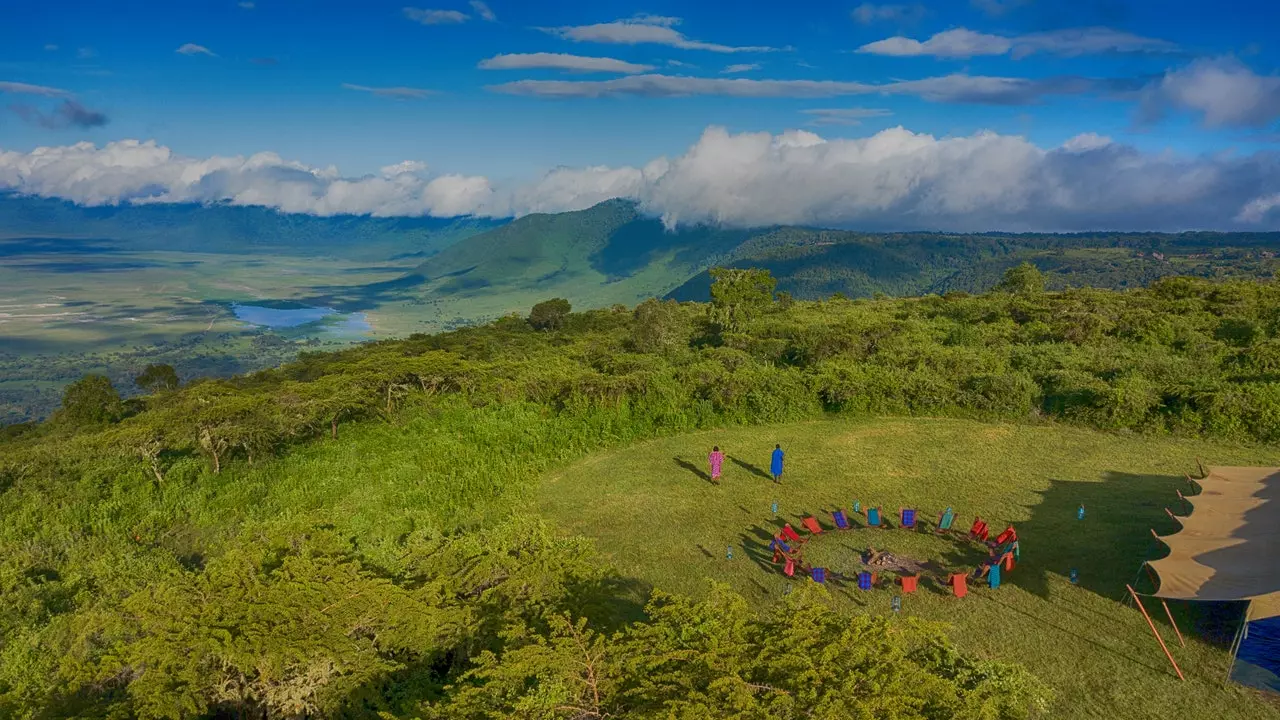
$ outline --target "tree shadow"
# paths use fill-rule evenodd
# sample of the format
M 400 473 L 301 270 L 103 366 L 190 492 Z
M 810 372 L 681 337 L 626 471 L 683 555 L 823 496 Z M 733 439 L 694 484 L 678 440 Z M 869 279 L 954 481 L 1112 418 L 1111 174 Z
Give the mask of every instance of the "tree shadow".
M 726 457 L 737 466 L 756 476 L 773 481 L 773 477 L 757 466 L 751 464 L 735 456 L 730 455 Z
M 1077 482 L 1051 480 L 1049 488 L 1041 492 L 1041 501 L 1032 507 L 1030 519 L 1017 524 L 1022 560 L 1004 580 L 1042 598 L 1049 596 L 1049 575 L 1068 577 L 1073 567 L 1078 571 L 1078 586 L 1119 601 L 1126 595 L 1125 586 L 1141 579 L 1149 582 L 1142 570 L 1145 561 L 1167 554 L 1166 547 L 1152 536 L 1152 530 L 1161 535 L 1167 535 L 1179 529 L 1179 523 L 1166 512 L 1185 513 L 1187 505 L 1178 499 L 1177 491 L 1189 492 L 1191 486 L 1185 477 L 1107 472 L 1101 482 Z M 1077 519 L 1077 510 L 1082 503 L 1086 509 L 1085 519 Z
M 674 457 L 673 460 L 678 466 L 692 473 L 702 480 L 711 484 L 716 484 L 711 478 L 708 473 L 692 463 L 679 457 Z

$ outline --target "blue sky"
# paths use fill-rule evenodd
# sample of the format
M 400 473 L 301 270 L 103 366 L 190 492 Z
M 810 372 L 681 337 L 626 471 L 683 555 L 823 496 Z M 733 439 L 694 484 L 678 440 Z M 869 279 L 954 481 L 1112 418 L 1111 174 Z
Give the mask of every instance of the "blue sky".
M 250 155 L 265 150 L 318 169 L 335 165 L 343 176 L 359 176 L 405 160 L 424 161 L 434 172 L 483 176 L 494 183 L 527 181 L 556 166 L 634 166 L 686 152 L 710 125 L 735 133 L 805 129 L 829 139 L 863 138 L 896 126 L 941 138 L 970 136 L 984 129 L 1049 149 L 1083 133 L 1095 133 L 1142 152 L 1265 154 L 1280 148 L 1280 92 L 1275 75 L 1280 65 L 1280 3 L 1269 1 L 980 0 L 924 3 L 794 2 L 743 0 L 732 2 L 536 2 L 445 0 L 334 2 L 204 0 L 120 3 L 47 1 L 0 10 L 0 149 L 25 154 L 35 147 L 150 139 L 186 157 Z M 568 72 L 564 65 L 604 67 L 606 71 Z

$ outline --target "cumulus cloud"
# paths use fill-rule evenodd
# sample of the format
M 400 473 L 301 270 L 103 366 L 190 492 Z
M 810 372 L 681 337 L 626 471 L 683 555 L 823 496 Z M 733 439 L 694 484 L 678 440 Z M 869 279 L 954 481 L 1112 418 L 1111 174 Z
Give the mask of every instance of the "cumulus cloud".
M 67 91 L 56 88 L 18 82 L 4 81 L 0 81 L 0 93 L 25 94 L 42 96 L 47 97 L 64 97 L 71 94 Z
M 91 204 L 193 202 L 257 205 L 320 215 L 348 214 L 452 216 L 466 214 L 505 216 L 581 209 L 612 197 L 630 198 L 671 226 L 706 222 L 741 227 L 794 224 L 888 230 L 1025 231 L 1235 229 L 1280 229 L 1280 156 L 1263 153 L 1248 156 L 1148 154 L 1088 132 L 1048 150 L 1019 137 L 986 132 L 960 137 L 937 138 L 897 127 L 859 138 L 829 140 L 809 131 L 734 134 L 712 126 L 678 158 L 658 158 L 641 167 L 559 168 L 530 183 L 500 189 L 481 176 L 447 175 L 428 177 L 424 163 L 407 162 L 385 167 L 379 175 L 345 178 L 334 168 L 315 168 L 265 152 L 248 157 L 187 158 L 153 142 L 121 141 L 98 147 L 88 143 L 0 154 L 0 189 Z
M 369 93 L 376 96 L 394 99 L 421 99 L 433 94 L 431 90 L 407 87 L 373 87 L 355 84 L 344 83 L 340 86 L 345 89 Z
M 403 12 L 406 18 L 425 25 L 456 24 L 465 22 L 470 18 L 467 14 L 454 10 L 424 9 L 409 7 L 404 7 Z
M 862 24 L 871 24 L 878 21 L 908 23 L 920 20 L 927 14 L 927 10 L 921 5 L 882 4 L 862 3 L 850 13 L 853 19 Z
M 73 100 L 65 100 L 47 114 L 30 105 L 15 105 L 11 109 L 25 121 L 49 129 L 60 129 L 73 127 L 83 129 L 87 129 L 104 126 L 108 121 L 107 116 L 102 112 L 88 108 Z
M 1036 79 L 971 76 L 961 74 L 880 84 L 845 81 L 808 80 L 778 80 L 738 78 L 708 78 L 651 74 L 643 74 L 608 80 L 592 81 L 546 80 L 521 80 L 487 87 L 491 91 L 509 94 L 558 98 L 619 96 L 678 97 L 697 95 L 767 98 L 783 97 L 812 98 L 875 94 L 915 96 L 929 101 L 1007 105 L 1031 104 L 1048 95 L 1079 94 L 1093 90 L 1096 84 L 1089 79 L 1074 77 Z
M 175 52 L 180 54 L 189 55 L 194 55 L 201 54 L 216 57 L 216 54 L 206 47 L 192 43 L 186 43 L 179 47 Z
M 1264 127 L 1280 119 L 1280 75 L 1260 76 L 1235 58 L 1199 59 L 1183 68 L 1168 72 L 1141 93 L 1140 120 L 1151 121 L 1158 119 L 1171 109 L 1187 110 L 1201 115 L 1206 126 Z
M 529 53 L 525 54 L 500 54 L 482 61 L 477 66 L 482 69 L 499 70 L 522 69 L 553 69 L 576 72 L 602 72 L 628 74 L 641 73 L 653 70 L 655 66 L 638 64 L 605 57 L 590 57 L 559 53 Z
M 477 15 L 486 21 L 493 22 L 497 19 L 495 14 L 487 4 L 481 0 L 471 0 L 470 5 Z
M 630 45 L 647 44 L 659 44 L 682 49 L 701 50 L 722 53 L 751 52 L 770 52 L 778 49 L 762 46 L 742 46 L 738 47 L 692 40 L 674 28 L 682 19 L 668 16 L 640 15 L 633 18 L 582 26 L 566 26 L 554 28 L 538 28 L 544 31 L 574 41 Z
M 1107 53 L 1146 53 L 1177 52 L 1177 46 L 1167 41 L 1139 36 L 1103 27 L 1089 27 L 1059 30 L 1009 37 L 957 28 L 937 33 L 923 42 L 902 36 L 897 36 L 863 45 L 856 51 L 860 53 L 894 56 L 930 56 L 942 58 L 962 58 L 1010 54 L 1017 59 L 1037 53 L 1045 53 L 1067 56 Z
M 734 74 L 759 70 L 762 66 L 758 63 L 741 63 L 739 64 L 732 64 L 724 68 L 721 72 L 723 74 Z
M 868 108 L 819 108 L 802 110 L 802 113 L 813 116 L 808 124 L 813 126 L 828 125 L 840 125 L 855 126 L 861 124 L 862 119 L 869 118 L 891 116 L 892 112 L 886 109 Z

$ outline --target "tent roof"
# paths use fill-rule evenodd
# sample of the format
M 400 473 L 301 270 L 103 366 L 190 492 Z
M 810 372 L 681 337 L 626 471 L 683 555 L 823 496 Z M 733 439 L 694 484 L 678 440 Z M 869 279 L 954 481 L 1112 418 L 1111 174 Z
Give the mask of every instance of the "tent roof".
M 1203 490 L 1200 494 L 1187 498 L 1193 508 L 1190 515 L 1179 519 L 1183 528 L 1175 534 L 1159 538 L 1171 549 L 1168 557 L 1148 563 L 1158 576 L 1160 588 L 1154 596 L 1172 599 L 1219 601 L 1252 600 L 1249 615 L 1251 620 L 1280 615 L 1280 467 L 1209 467 L 1205 478 L 1196 480 Z

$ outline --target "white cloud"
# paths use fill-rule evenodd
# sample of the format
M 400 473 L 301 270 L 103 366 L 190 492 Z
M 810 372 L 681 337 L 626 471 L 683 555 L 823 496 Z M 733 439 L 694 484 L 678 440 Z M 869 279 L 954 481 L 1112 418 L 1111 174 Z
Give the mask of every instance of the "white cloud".
M 554 69 L 579 72 L 603 72 L 628 74 L 646 72 L 655 68 L 650 65 L 643 65 L 605 57 L 590 57 L 559 53 L 531 53 L 527 54 L 500 54 L 480 62 L 478 68 L 496 70 L 521 69 Z
M 673 28 L 681 22 L 679 18 L 664 16 L 641 15 L 628 19 L 582 26 L 567 26 L 555 28 L 539 28 L 545 31 L 576 42 L 591 42 L 628 45 L 649 44 L 665 45 L 682 49 L 701 50 L 723 53 L 748 52 L 771 52 L 778 48 L 759 46 L 738 47 L 692 40 Z
M 1177 50 L 1177 46 L 1167 41 L 1139 36 L 1103 27 L 1091 27 L 1060 30 L 1009 37 L 957 28 L 937 33 L 923 42 L 906 37 L 896 36 L 861 46 L 856 52 L 892 56 L 931 56 L 943 58 L 963 58 L 1011 53 L 1013 57 L 1020 58 L 1037 53 L 1046 53 L 1068 56 L 1114 52 L 1172 52 Z
M 344 83 L 340 86 L 345 89 L 365 92 L 381 97 L 396 99 L 420 99 L 435 93 L 431 90 L 407 87 L 373 87 L 355 84 Z
M 881 4 L 863 3 L 852 11 L 851 15 L 858 23 L 869 24 L 880 21 L 891 22 L 914 22 L 920 20 L 927 14 L 927 10 L 921 5 Z
M 217 55 L 204 46 L 192 43 L 186 43 L 177 49 L 175 52 L 180 54 L 189 55 L 193 55 L 202 54 L 215 57 Z
M 862 119 L 868 118 L 892 116 L 892 112 L 886 109 L 868 108 L 818 108 L 802 110 L 802 113 L 813 116 L 808 124 L 816 126 L 823 125 L 844 125 L 853 126 L 860 125 Z
M 1074 136 L 1063 143 L 1062 148 L 1067 151 L 1072 152 L 1086 152 L 1106 147 L 1112 143 L 1111 138 L 1091 132 L 1087 132 Z
M 425 172 L 428 167 L 426 163 L 419 161 L 411 161 L 407 160 L 396 164 L 387 166 L 380 168 L 380 173 L 385 177 L 392 178 L 400 175 L 409 174 L 416 174 Z
M 48 97 L 63 97 L 71 95 L 67 91 L 56 88 L 18 82 L 0 81 L 0 93 L 27 94 Z
M 493 22 L 497 19 L 495 14 L 487 3 L 480 0 L 471 0 L 470 5 L 477 15 L 486 21 Z
M 742 63 L 740 64 L 732 64 L 724 68 L 721 72 L 723 74 L 734 74 L 759 70 L 762 66 L 758 63 Z
M 1264 127 L 1280 119 L 1280 76 L 1259 76 L 1235 58 L 1199 59 L 1184 68 L 1168 72 L 1159 80 L 1147 87 L 1141 95 L 1143 118 L 1149 120 L 1158 118 L 1171 108 L 1200 113 L 1206 126 Z
M 254 2 L 245 0 L 237 3 L 238 7 L 245 9 L 254 9 L 256 6 Z
M 1034 102 L 1047 95 L 1084 93 L 1092 89 L 1092 82 L 1082 78 L 1053 78 L 1041 80 L 963 75 L 959 74 L 876 85 L 859 82 L 818 80 L 778 80 L 739 78 L 707 78 L 653 74 L 643 74 L 608 80 L 588 81 L 564 80 L 521 80 L 487 87 L 492 91 L 508 94 L 548 97 L 599 97 L 628 95 L 658 97 L 677 97 L 699 95 L 766 98 L 777 97 L 813 98 L 871 94 L 916 96 L 933 102 L 964 102 L 984 104 L 1017 105 Z
M 666 61 L 666 64 L 671 67 L 690 68 L 695 68 L 698 66 L 693 64 L 677 60 L 671 59 Z
M 827 140 L 809 131 L 733 134 L 713 126 L 679 157 L 655 159 L 642 167 L 558 168 L 532 183 L 497 189 L 485 177 L 456 175 L 427 177 L 423 163 L 408 162 L 386 167 L 380 175 L 345 178 L 334 168 L 315 168 L 267 152 L 247 157 L 188 158 L 153 142 L 121 141 L 98 147 L 88 143 L 18 152 L 0 151 L 0 189 L 97 205 L 130 202 L 221 202 L 324 215 L 347 214 L 452 216 L 462 214 L 501 216 L 580 209 L 613 197 L 629 197 L 670 224 L 709 222 L 737 226 L 788 224 L 854 227 L 869 230 L 939 229 L 960 231 L 1007 230 L 1013 231 L 1234 229 L 1280 229 L 1280 159 L 1274 155 L 1181 157 L 1168 153 L 1148 154 L 1088 133 L 1055 148 L 1043 149 L 1022 138 L 981 131 L 971 136 L 939 138 L 894 127 L 862 138 Z
M 1261 223 L 1274 210 L 1280 207 L 1280 192 L 1253 199 L 1242 208 L 1236 219 L 1241 222 L 1255 224 Z
M 469 19 L 468 15 L 462 12 L 454 10 L 424 9 L 409 7 L 405 7 L 402 11 L 406 18 L 425 25 L 452 24 L 457 24 L 465 22 Z

